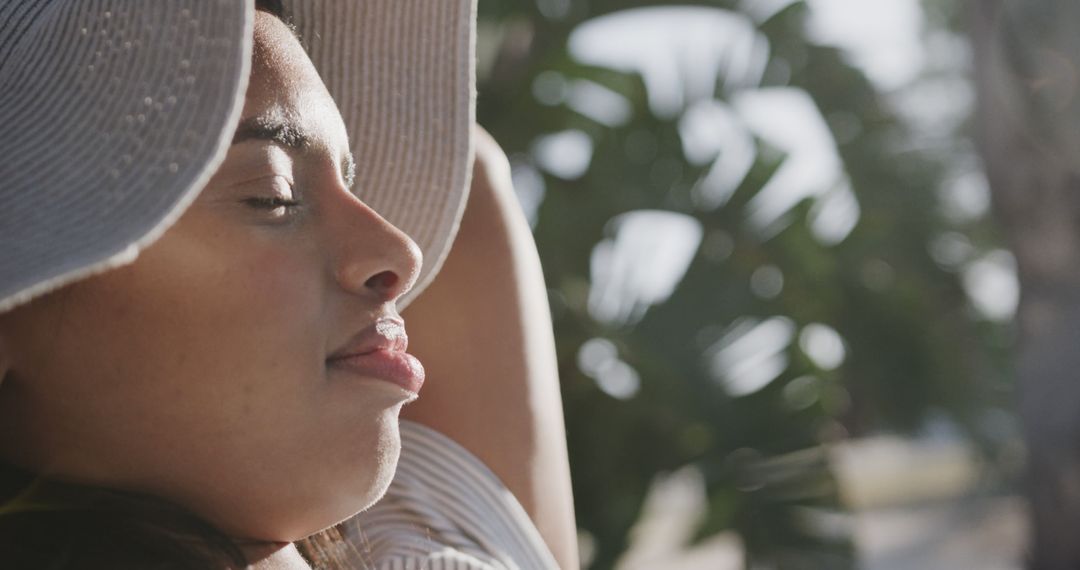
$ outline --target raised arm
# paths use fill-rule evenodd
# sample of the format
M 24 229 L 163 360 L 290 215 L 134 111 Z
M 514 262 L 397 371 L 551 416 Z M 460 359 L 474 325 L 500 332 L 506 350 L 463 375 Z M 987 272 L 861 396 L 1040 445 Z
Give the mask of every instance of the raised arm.
M 471 191 L 458 236 L 436 280 L 404 313 L 410 336 L 410 351 L 424 362 L 428 378 L 419 400 L 405 407 L 401 417 L 432 427 L 460 443 L 493 470 L 525 508 L 563 569 L 578 569 L 576 536 L 563 415 L 552 326 L 540 262 L 530 228 L 514 196 L 507 159 L 493 139 L 477 127 L 477 149 Z

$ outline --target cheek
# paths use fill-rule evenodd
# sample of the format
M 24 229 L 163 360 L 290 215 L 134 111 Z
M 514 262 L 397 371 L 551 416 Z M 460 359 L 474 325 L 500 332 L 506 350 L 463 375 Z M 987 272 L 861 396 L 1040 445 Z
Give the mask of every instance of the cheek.
M 18 337 L 25 390 L 0 389 L 0 444 L 6 457 L 92 483 L 151 492 L 170 498 L 237 534 L 293 540 L 336 522 L 371 503 L 388 484 L 397 453 L 396 421 L 401 397 L 376 382 L 333 382 L 324 375 L 329 336 L 347 326 L 333 318 L 339 312 L 324 256 L 315 248 L 264 237 L 248 228 L 239 237 L 189 229 L 170 232 L 129 266 L 86 280 L 33 304 L 18 319 L 0 318 L 0 335 Z
M 136 360 L 152 366 L 157 374 L 234 374 L 244 377 L 242 370 L 286 366 L 286 358 L 316 357 L 313 353 L 320 346 L 325 325 L 321 320 L 325 284 L 314 259 L 288 250 L 227 241 L 222 244 L 189 243 L 177 240 L 151 250 L 126 273 L 109 274 L 86 291 L 86 305 L 99 307 L 99 325 L 111 328 L 112 336 L 123 344 L 112 348 L 117 352 L 126 352 L 124 344 L 141 354 Z
M 161 453 L 181 453 L 189 459 L 201 455 L 204 462 L 213 462 L 214 455 L 288 436 L 285 426 L 305 425 L 318 402 L 327 327 L 324 316 L 325 285 L 317 258 L 293 248 L 271 247 L 257 239 L 224 239 L 210 234 L 200 238 L 169 233 L 131 265 L 76 284 L 26 312 L 17 350 L 27 356 L 17 364 L 27 378 L 27 392 L 5 407 L 16 407 L 23 417 L 22 430 L 37 434 L 37 447 L 66 458 L 67 464 L 100 464 L 92 455 L 106 448 L 157 462 Z M 68 445 L 75 433 L 80 446 Z M 211 439 L 217 444 L 210 449 L 204 443 Z

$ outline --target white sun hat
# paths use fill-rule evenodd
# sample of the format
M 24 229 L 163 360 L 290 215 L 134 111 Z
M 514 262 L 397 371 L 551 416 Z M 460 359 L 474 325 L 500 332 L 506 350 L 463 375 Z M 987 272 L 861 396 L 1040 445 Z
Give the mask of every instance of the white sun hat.
M 178 219 L 223 160 L 240 117 L 250 67 L 254 0 L 0 0 L 0 245 L 0 313 L 81 278 L 129 263 Z M 357 160 L 356 183 L 362 200 L 418 243 L 424 254 L 423 269 L 413 290 L 398 302 L 402 308 L 431 282 L 449 249 L 464 209 L 472 156 L 471 126 L 474 120 L 475 0 L 284 0 L 284 9 L 340 110 Z

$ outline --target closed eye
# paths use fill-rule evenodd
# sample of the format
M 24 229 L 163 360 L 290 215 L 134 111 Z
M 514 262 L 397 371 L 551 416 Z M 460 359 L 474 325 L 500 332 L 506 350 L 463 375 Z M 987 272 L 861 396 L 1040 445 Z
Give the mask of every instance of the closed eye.
M 276 196 L 254 196 L 241 200 L 242 204 L 254 211 L 255 216 L 265 222 L 277 225 L 282 224 L 290 225 L 294 221 L 299 219 L 304 207 L 304 202 L 295 199 Z
M 250 197 L 241 201 L 254 208 L 271 210 L 279 208 L 292 208 L 300 206 L 302 203 L 296 200 L 277 197 Z

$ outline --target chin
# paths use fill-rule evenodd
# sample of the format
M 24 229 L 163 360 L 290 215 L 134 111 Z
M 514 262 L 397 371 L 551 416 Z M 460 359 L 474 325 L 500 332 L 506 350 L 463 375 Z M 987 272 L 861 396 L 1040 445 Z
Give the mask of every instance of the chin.
M 329 469 L 318 473 L 309 468 L 307 481 L 276 482 L 284 487 L 277 492 L 262 492 L 254 503 L 240 509 L 229 509 L 220 517 L 210 517 L 211 522 L 228 535 L 277 542 L 294 542 L 319 532 L 348 519 L 371 506 L 384 496 L 395 474 L 401 448 L 397 412 L 376 414 L 374 421 L 369 419 L 359 437 L 338 439 L 327 451 L 333 454 L 326 457 L 323 466 Z M 295 492 L 306 487 L 307 492 Z
M 315 533 L 337 524 L 369 508 L 384 496 L 394 477 L 400 455 L 401 443 L 398 427 L 397 412 L 382 415 L 363 448 L 368 450 L 363 465 L 345 476 L 339 491 L 323 504 L 331 505 L 322 511 L 318 521 L 308 525 L 298 536 L 287 539 L 293 541 Z
M 370 460 L 365 471 L 367 476 L 364 484 L 358 488 L 367 490 L 356 502 L 358 506 L 347 516 L 351 516 L 369 507 L 381 498 L 386 492 L 395 474 L 400 455 L 401 447 L 397 413 L 384 415 L 384 419 L 380 423 Z

